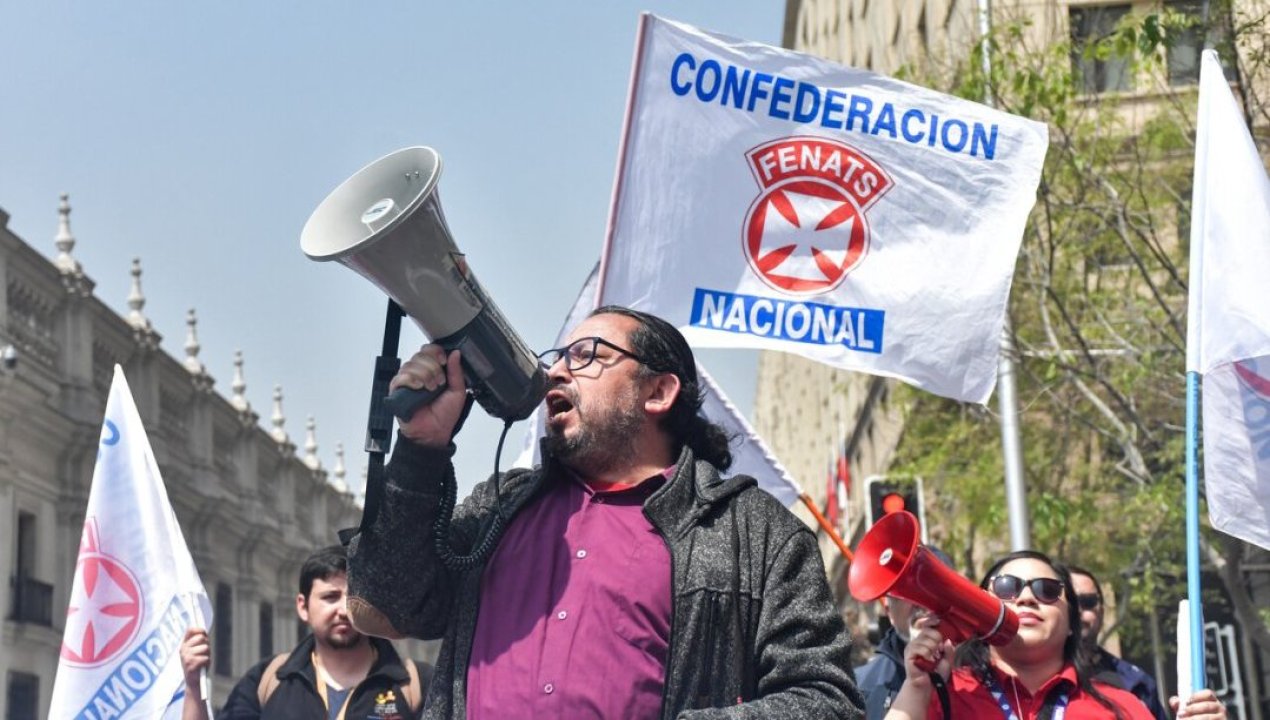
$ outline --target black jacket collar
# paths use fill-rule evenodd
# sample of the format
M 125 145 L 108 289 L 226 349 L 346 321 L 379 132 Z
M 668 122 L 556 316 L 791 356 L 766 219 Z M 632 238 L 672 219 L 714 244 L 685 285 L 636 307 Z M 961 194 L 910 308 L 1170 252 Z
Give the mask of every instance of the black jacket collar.
M 393 645 L 387 640 L 367 636 L 370 642 L 377 652 L 377 658 L 367 674 L 367 678 L 381 675 L 397 684 L 409 681 L 409 676 Z M 311 659 L 316 643 L 314 636 L 310 633 L 297 646 L 278 670 L 277 674 L 280 679 L 297 674 L 302 675 L 316 686 L 316 678 Z

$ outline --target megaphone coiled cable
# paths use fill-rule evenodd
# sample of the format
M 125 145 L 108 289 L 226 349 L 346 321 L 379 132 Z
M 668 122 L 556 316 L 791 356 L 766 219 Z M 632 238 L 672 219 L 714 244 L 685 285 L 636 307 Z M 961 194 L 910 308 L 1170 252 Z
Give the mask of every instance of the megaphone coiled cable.
M 513 422 L 507 419 L 501 432 L 495 455 L 494 473 L 491 479 L 494 501 L 494 511 L 482 528 L 471 552 L 466 555 L 458 555 L 450 543 L 450 530 L 457 499 L 457 481 L 452 464 L 443 480 L 437 518 L 433 526 L 435 550 L 442 564 L 452 572 L 462 572 L 473 569 L 483 563 L 493 551 L 507 524 L 507 519 L 503 512 L 500 489 L 500 461 L 505 439 Z

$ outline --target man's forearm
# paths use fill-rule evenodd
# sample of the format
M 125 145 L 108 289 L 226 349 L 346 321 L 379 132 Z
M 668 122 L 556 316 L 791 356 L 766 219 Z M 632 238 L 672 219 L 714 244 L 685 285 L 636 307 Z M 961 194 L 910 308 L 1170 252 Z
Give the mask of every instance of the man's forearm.
M 452 583 L 445 581 L 445 571 L 436 555 L 433 528 L 437 518 L 444 478 L 453 471 L 449 460 L 452 449 L 439 450 L 426 448 L 400 437 L 387 471 L 388 478 L 377 513 L 349 546 L 349 593 L 355 624 L 365 632 L 386 637 L 402 636 L 431 637 L 444 625 L 443 609 L 447 607 Z
M 210 720 L 207 701 L 199 696 L 197 687 L 191 688 L 187 683 L 183 705 L 181 719 L 184 720 Z

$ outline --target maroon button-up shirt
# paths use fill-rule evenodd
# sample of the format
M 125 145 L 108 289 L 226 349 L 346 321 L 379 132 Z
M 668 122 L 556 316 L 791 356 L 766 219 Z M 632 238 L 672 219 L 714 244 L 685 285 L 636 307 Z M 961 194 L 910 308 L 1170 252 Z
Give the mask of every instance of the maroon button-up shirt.
M 668 547 L 642 512 L 643 503 L 666 479 L 660 475 L 630 489 L 596 492 L 575 478 L 547 478 L 548 488 L 512 520 L 483 574 L 479 611 L 467 677 L 467 717 L 471 720 L 502 718 L 655 718 L 659 715 L 670 634 L 671 606 L 671 567 Z

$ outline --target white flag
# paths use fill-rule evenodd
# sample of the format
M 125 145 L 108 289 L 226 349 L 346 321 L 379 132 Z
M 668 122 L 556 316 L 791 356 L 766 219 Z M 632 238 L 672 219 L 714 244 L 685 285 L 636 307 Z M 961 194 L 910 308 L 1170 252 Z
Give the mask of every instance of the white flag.
M 73 583 L 49 717 L 81 720 L 179 718 L 184 695 L 184 678 L 178 651 L 186 629 L 193 626 L 211 627 L 211 607 L 170 504 L 155 459 L 121 368 L 115 366 L 89 498 Z
M 681 328 L 694 347 L 743 347 L 786 351 L 838 367 L 898 378 L 934 393 L 966 401 L 986 402 L 994 385 L 1007 300 L 1025 222 L 1033 203 L 1047 146 L 1047 126 L 889 78 L 787 50 L 721 36 L 645 14 L 642 18 L 602 273 L 602 300 L 659 314 Z
M 1202 374 L 1204 469 L 1206 495 L 1212 526 L 1241 539 L 1270 550 L 1270 286 L 1265 275 L 1270 271 L 1270 181 L 1213 50 L 1205 50 L 1202 58 L 1192 206 L 1188 319 L 1188 370 Z
M 730 447 L 734 459 L 728 474 L 735 475 L 743 474 L 755 477 L 760 487 L 788 507 L 798 501 L 801 491 L 798 485 L 772 453 L 766 444 L 713 380 L 698 361 L 696 368 L 704 394 L 702 413 L 706 418 L 722 427 L 732 439 Z M 598 265 L 590 274 L 557 337 L 557 345 L 563 345 L 572 329 L 584 319 L 596 305 L 594 301 L 598 275 Z M 531 467 L 540 462 L 538 440 L 546 432 L 541 404 L 530 417 L 522 451 L 514 465 L 518 467 Z
M 1176 628 L 1176 661 L 1177 695 L 1181 702 L 1179 706 L 1184 706 L 1194 692 L 1191 664 L 1190 604 L 1186 598 L 1179 601 Z

